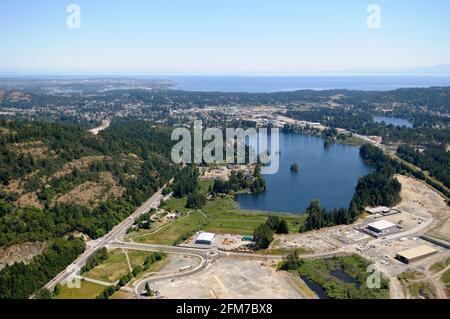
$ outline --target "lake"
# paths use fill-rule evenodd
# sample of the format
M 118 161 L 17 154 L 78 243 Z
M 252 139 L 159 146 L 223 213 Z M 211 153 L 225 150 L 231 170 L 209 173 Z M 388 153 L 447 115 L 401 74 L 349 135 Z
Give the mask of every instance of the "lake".
M 408 128 L 412 128 L 414 124 L 405 119 L 396 117 L 374 116 L 374 122 L 381 123 L 383 122 L 388 125 L 391 124 L 395 126 L 401 127 L 404 126 Z
M 314 199 L 319 199 L 323 206 L 329 209 L 347 207 L 352 198 L 359 178 L 370 173 L 373 169 L 364 163 L 359 154 L 359 150 L 356 146 L 336 144 L 327 149 L 324 148 L 324 139 L 314 136 L 291 133 L 280 133 L 280 167 L 277 173 L 272 175 L 263 175 L 267 186 L 265 192 L 257 194 L 240 194 L 235 197 L 242 209 L 292 213 L 302 214 L 309 205 L 310 201 Z M 290 165 L 297 162 L 299 169 L 297 173 L 291 172 Z

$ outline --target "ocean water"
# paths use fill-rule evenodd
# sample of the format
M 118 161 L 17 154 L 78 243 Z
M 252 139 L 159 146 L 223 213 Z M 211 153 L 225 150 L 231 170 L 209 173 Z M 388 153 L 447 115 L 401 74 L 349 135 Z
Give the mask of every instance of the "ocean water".
M 232 92 L 250 92 L 255 93 L 280 92 L 307 89 L 317 90 L 336 89 L 362 90 L 367 91 L 373 90 L 378 91 L 392 90 L 400 88 L 419 87 L 446 86 L 450 86 L 450 75 L 375 75 L 371 76 L 362 75 L 360 76 L 154 76 L 145 78 L 164 79 L 174 82 L 174 88 L 189 91 L 209 91 Z

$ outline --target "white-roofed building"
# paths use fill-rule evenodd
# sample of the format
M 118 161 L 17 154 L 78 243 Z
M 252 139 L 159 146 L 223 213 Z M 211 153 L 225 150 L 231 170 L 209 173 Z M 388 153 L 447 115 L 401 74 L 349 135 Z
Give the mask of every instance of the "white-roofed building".
M 367 225 L 367 228 L 374 232 L 381 233 L 388 231 L 392 229 L 397 228 L 396 224 L 393 223 L 385 220 L 381 220 L 374 222 Z
M 215 236 L 215 234 L 213 233 L 201 232 L 198 236 L 195 241 L 195 244 L 211 245 L 213 240 Z
M 386 213 L 390 211 L 390 208 L 383 206 L 377 206 L 379 207 L 370 208 L 366 208 L 366 211 L 371 214 L 381 214 Z

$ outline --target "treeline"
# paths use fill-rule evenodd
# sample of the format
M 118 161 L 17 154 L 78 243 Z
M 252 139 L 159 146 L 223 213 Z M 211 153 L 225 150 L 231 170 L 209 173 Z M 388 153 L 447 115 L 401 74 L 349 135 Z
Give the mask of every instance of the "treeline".
M 72 237 L 68 239 L 59 238 L 49 243 L 41 255 L 36 256 L 28 265 L 22 262 L 16 263 L 10 266 L 7 265 L 0 273 L 0 299 L 22 299 L 26 298 L 38 290 L 60 272 L 66 268 L 78 255 L 84 251 L 85 247 L 85 243 L 80 239 Z
M 350 109 L 332 109 L 322 108 L 299 111 L 288 111 L 286 115 L 295 119 L 311 122 L 318 122 L 326 126 L 333 128 L 344 128 L 351 132 L 369 136 L 373 135 L 382 136 L 384 143 L 395 142 L 401 142 L 416 145 L 442 145 L 450 143 L 450 129 L 447 122 L 443 123 L 441 129 L 427 124 L 420 127 L 408 128 L 374 122 L 372 113 L 355 107 Z M 410 113 L 413 116 L 417 113 Z M 422 115 L 423 118 L 428 118 Z
M 189 165 L 184 167 L 176 173 L 174 182 L 171 188 L 175 197 L 180 198 L 187 196 L 187 200 L 186 207 L 188 208 L 197 209 L 201 208 L 205 205 L 207 200 L 206 195 L 199 190 L 198 177 L 199 176 L 198 167 L 194 165 Z
M 413 148 L 405 145 L 400 145 L 397 151 L 398 156 L 404 160 L 418 166 L 421 170 L 425 171 L 429 171 L 431 176 L 442 182 L 447 188 L 450 188 L 450 153 L 443 148 L 433 147 L 428 148 L 422 152 L 417 151 Z
M 94 252 L 91 256 L 89 256 L 84 266 L 80 269 L 81 274 L 85 273 L 99 265 L 108 259 L 109 255 L 107 250 L 106 247 L 102 247 Z
M 322 207 L 319 200 L 312 200 L 309 206 L 304 213 L 308 216 L 307 217 L 304 224 L 302 224 L 299 230 L 301 232 L 328 227 L 341 224 L 350 224 L 354 221 L 354 217 L 350 215 L 349 209 L 345 208 L 336 209 L 329 211 Z
M 242 190 L 249 189 L 252 193 L 256 193 L 263 192 L 266 186 L 265 181 L 260 172 L 260 167 L 258 164 L 255 168 L 253 175 L 248 175 L 241 171 L 237 172 L 231 172 L 230 176 L 228 181 L 220 179 L 215 179 L 213 184 L 209 191 L 212 194 L 228 194 L 231 192 L 238 192 Z
M 307 219 L 300 229 L 301 232 L 342 224 L 352 224 L 364 211 L 366 206 L 394 206 L 400 202 L 400 197 L 401 185 L 393 175 L 401 169 L 400 165 L 389 158 L 378 148 L 370 144 L 364 144 L 360 150 L 360 154 L 366 162 L 376 167 L 376 171 L 359 179 L 354 195 L 350 203 L 348 208 L 341 208 L 328 211 L 320 205 L 320 202 L 316 200 L 312 201 L 306 211 Z
M 119 200 L 111 200 L 101 203 L 97 208 L 93 209 L 71 205 L 66 205 L 48 209 L 29 208 L 19 209 L 7 214 L 0 218 L 0 246 L 5 245 L 10 245 L 27 241 L 43 241 L 57 237 L 61 237 L 71 232 L 78 231 L 86 234 L 95 239 L 102 236 L 112 229 L 114 226 L 127 217 L 133 212 L 134 206 L 122 199 Z
M 268 248 L 273 239 L 274 233 L 279 234 L 288 234 L 289 232 L 287 222 L 283 219 L 278 216 L 269 216 L 266 222 L 256 227 L 253 234 L 253 240 L 257 249 L 263 249 Z
M 199 174 L 197 166 L 186 166 L 178 171 L 175 176 L 175 179 L 172 186 L 173 195 L 178 198 L 181 198 L 188 195 L 193 192 L 197 190 L 198 186 L 198 178 Z

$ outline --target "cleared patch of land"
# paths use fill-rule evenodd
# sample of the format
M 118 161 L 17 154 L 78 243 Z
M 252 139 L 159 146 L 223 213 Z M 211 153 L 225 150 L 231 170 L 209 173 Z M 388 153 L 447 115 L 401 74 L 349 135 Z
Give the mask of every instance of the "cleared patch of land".
M 27 243 L 18 244 L 6 247 L 2 247 L 0 250 L 0 270 L 4 265 L 22 261 L 25 262 L 31 261 L 33 257 L 41 253 L 43 249 L 45 244 L 41 242 L 25 242 Z
M 188 299 L 186 298 L 199 299 L 213 298 L 228 299 L 232 298 L 241 299 L 257 298 L 255 299 L 271 298 L 277 299 L 284 298 L 295 299 L 302 298 L 301 294 L 293 288 L 286 273 L 277 271 L 271 266 L 262 266 L 261 262 L 253 261 L 236 260 L 227 258 L 217 260 L 203 271 L 193 276 L 186 277 L 178 280 L 169 280 L 156 283 L 152 288 L 160 292 L 162 298 Z
M 69 174 L 75 169 L 80 170 L 88 169 L 90 165 L 94 162 L 100 162 L 111 158 L 108 158 L 104 156 L 86 156 L 84 157 L 79 158 L 81 159 L 74 160 L 65 164 L 62 168 L 62 169 L 57 172 L 52 176 L 55 178 L 59 178 Z
M 57 198 L 55 204 L 60 205 L 72 203 L 80 206 L 95 207 L 100 202 L 112 197 L 118 198 L 124 193 L 125 189 L 122 187 L 118 187 L 110 172 L 101 172 L 99 178 L 99 182 L 92 182 L 88 181 L 81 184 L 72 189 L 71 191 Z
M 175 273 L 180 272 L 180 268 L 191 266 L 189 267 L 194 268 L 196 267 L 200 264 L 201 260 L 200 258 L 196 256 L 186 255 L 172 254 L 168 254 L 166 258 L 168 260 L 167 261 L 164 265 L 159 271 L 159 273 Z
M 434 220 L 427 234 L 434 237 L 446 240 L 450 242 L 450 207 L 444 197 L 425 183 L 414 178 L 401 175 L 397 175 L 397 178 L 402 185 L 402 189 L 401 193 L 402 201 L 398 206 L 399 209 L 406 212 L 412 213 L 417 216 L 429 217 L 430 214 Z

